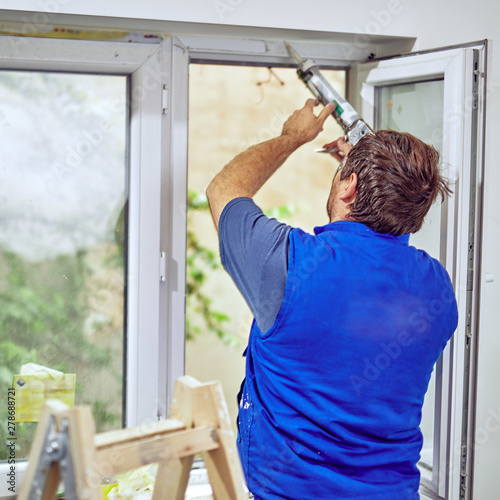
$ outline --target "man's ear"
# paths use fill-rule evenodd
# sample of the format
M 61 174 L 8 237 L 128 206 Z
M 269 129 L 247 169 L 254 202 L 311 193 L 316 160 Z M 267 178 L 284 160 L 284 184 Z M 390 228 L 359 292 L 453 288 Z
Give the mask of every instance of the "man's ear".
M 357 183 L 358 179 L 356 173 L 351 173 L 348 179 L 345 179 L 341 182 L 343 183 L 339 197 L 344 203 L 349 204 L 353 202 L 355 198 L 357 189 Z

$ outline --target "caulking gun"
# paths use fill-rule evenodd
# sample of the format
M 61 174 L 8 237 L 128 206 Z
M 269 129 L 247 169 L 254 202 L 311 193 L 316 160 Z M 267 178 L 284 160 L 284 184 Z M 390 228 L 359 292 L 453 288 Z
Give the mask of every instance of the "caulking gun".
M 298 65 L 297 73 L 299 77 L 306 85 L 317 99 L 325 106 L 333 102 L 336 106 L 332 113 L 333 116 L 343 129 L 348 143 L 354 145 L 363 137 L 367 134 L 374 133 L 372 129 L 361 117 L 346 99 L 345 99 L 333 88 L 321 73 L 319 67 L 313 59 L 303 59 L 293 47 L 289 43 L 285 42 L 289 54 L 297 61 Z M 334 153 L 339 149 L 338 148 L 322 148 L 315 151 L 322 152 Z

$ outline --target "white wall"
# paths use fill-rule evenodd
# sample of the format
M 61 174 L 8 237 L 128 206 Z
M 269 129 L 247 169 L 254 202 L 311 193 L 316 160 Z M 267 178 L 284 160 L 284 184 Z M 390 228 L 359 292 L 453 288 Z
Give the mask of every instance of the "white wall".
M 287 29 L 321 31 L 333 31 L 417 37 L 416 49 L 424 49 L 485 39 L 490 40 L 486 142 L 485 207 L 482 282 L 477 425 L 479 442 L 476 452 L 475 483 L 475 498 L 486 500 L 495 498 L 500 488 L 500 476 L 497 465 L 500 446 L 500 393 L 498 380 L 500 373 L 500 338 L 497 334 L 500 320 L 500 261 L 497 257 L 500 251 L 500 197 L 496 192 L 500 183 L 500 169 L 497 164 L 496 138 L 500 136 L 500 54 L 497 49 L 500 38 L 500 4 L 491 0 L 478 0 L 471 2 L 463 0 L 360 0 L 353 2 L 341 2 L 330 0 L 287 0 L 194 0 L 190 1 L 154 0 L 129 1 L 119 0 L 17 0 L 16 10 L 63 14 L 82 14 L 86 16 L 103 16 L 127 18 L 127 21 L 82 18 L 82 26 L 91 22 L 104 26 L 120 24 L 139 28 L 146 24 L 143 20 L 158 20 L 200 24 L 185 25 L 184 29 L 194 33 L 206 29 L 238 32 L 238 26 L 253 27 L 239 31 L 247 36 L 262 31 L 255 28 L 277 27 Z M 0 0 L 0 9 L 11 10 L 13 1 Z M 485 273 L 494 274 L 496 281 L 486 284 Z M 32 20 L 32 15 L 27 12 L 20 17 Z

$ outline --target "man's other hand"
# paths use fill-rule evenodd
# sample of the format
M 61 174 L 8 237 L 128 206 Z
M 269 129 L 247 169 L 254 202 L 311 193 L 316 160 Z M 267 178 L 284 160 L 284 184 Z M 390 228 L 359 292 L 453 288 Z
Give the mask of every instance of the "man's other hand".
M 331 149 L 337 147 L 339 151 L 330 153 L 334 158 L 341 162 L 348 156 L 349 151 L 353 148 L 352 144 L 346 142 L 345 136 L 341 136 L 341 137 L 330 143 L 324 145 L 323 148 Z
M 308 99 L 303 108 L 295 111 L 287 120 L 284 124 L 281 135 L 289 138 L 299 146 L 311 141 L 316 138 L 319 133 L 323 130 L 323 125 L 325 121 L 332 113 L 335 107 L 333 103 L 329 104 L 316 116 L 314 112 L 314 108 L 319 102 L 313 99 Z

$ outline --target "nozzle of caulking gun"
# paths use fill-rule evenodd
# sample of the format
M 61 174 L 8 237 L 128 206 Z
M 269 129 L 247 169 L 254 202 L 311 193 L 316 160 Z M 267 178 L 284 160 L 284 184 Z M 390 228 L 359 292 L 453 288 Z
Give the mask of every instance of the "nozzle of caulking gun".
M 290 55 L 296 60 L 300 67 L 305 61 L 305 59 L 303 59 L 300 55 L 288 42 L 284 41 L 284 43 Z M 339 148 L 335 146 L 336 147 L 328 148 L 319 148 L 315 149 L 315 152 L 328 153 L 335 153 L 339 151 Z
M 290 55 L 296 60 L 299 65 L 303 63 L 305 61 L 304 60 L 300 55 L 289 43 L 285 41 L 285 45 Z

